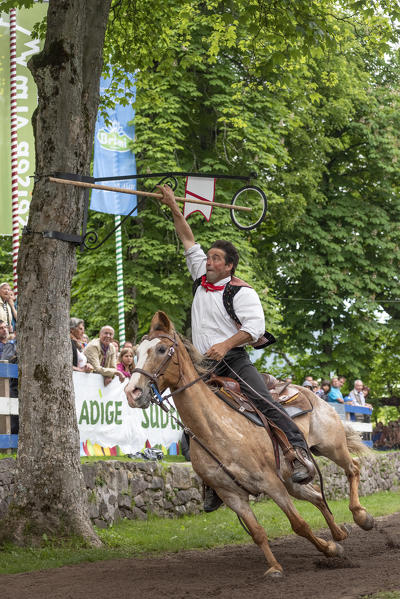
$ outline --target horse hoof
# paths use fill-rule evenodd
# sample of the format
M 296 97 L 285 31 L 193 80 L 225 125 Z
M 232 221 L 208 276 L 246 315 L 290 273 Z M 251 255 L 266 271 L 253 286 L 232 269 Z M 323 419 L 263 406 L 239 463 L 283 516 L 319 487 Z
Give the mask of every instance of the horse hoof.
M 374 518 L 367 512 L 365 512 L 365 516 L 364 520 L 360 525 L 360 526 L 362 529 L 367 531 L 372 529 L 374 525 Z
M 283 573 L 282 569 L 277 568 L 279 567 L 273 566 L 275 567 L 272 567 L 267 570 L 264 575 L 265 577 L 274 578 L 281 578 L 283 577 Z
M 328 545 L 326 553 L 327 558 L 328 557 L 343 557 L 344 553 L 344 549 L 340 544 L 333 542 L 329 542 Z

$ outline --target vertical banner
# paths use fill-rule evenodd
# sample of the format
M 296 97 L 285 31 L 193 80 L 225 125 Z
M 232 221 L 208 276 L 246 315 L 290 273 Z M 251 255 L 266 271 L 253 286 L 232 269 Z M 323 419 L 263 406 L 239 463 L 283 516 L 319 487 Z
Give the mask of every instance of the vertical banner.
M 134 141 L 135 133 L 133 121 L 135 113 L 131 105 L 123 106 L 116 103 L 114 110 L 108 113 L 108 123 L 99 112 L 95 129 L 93 178 L 115 177 L 136 174 L 136 166 L 135 157 L 129 146 Z M 92 190 L 90 209 L 116 215 L 127 215 L 136 207 L 136 196 L 98 190 Z M 131 180 L 113 181 L 110 185 L 127 189 L 136 190 L 136 178 Z M 111 82 L 110 78 L 102 78 L 100 84 L 100 93 L 104 94 Z M 134 91 L 134 85 L 132 81 L 132 88 Z
M 136 174 L 136 166 L 135 157 L 129 146 L 134 140 L 134 111 L 131 105 L 125 106 L 116 104 L 114 110 L 108 114 L 108 124 L 99 112 L 95 129 L 93 178 L 119 177 Z M 119 328 L 119 340 L 122 345 L 125 341 L 124 293 L 123 288 L 123 270 L 122 239 L 120 226 L 121 222 L 120 216 L 129 214 L 136 215 L 136 197 L 118 193 L 98 190 L 92 190 L 90 209 L 115 215 L 116 266 Z M 112 186 L 127 189 L 136 190 L 136 179 L 128 179 L 120 181 L 112 181 Z M 101 96 L 107 90 L 111 82 L 110 78 L 102 78 L 100 84 L 100 90 Z M 130 91 L 134 91 L 134 81 Z
M 16 9 L 16 54 L 15 58 L 16 66 L 15 86 L 16 118 L 16 154 L 18 174 L 18 202 L 19 224 L 20 228 L 27 224 L 29 207 L 33 186 L 33 179 L 28 176 L 34 174 L 35 167 L 34 140 L 31 119 L 33 112 L 37 105 L 37 89 L 27 65 L 30 57 L 41 50 L 42 41 L 32 39 L 32 30 L 34 25 L 42 20 L 47 12 L 48 3 L 36 3 L 29 9 Z M 0 20 L 0 235 L 12 235 L 12 230 L 11 172 L 10 103 L 10 21 L 8 13 L 0 13 Z
M 214 201 L 215 193 L 215 178 L 197 177 L 186 177 L 185 196 L 188 200 L 184 205 L 184 209 L 183 214 L 186 219 L 194 212 L 200 212 L 208 222 L 210 220 L 212 212 L 212 202 Z M 210 202 L 210 206 L 204 206 L 197 204 L 190 203 L 190 198 L 205 200 Z

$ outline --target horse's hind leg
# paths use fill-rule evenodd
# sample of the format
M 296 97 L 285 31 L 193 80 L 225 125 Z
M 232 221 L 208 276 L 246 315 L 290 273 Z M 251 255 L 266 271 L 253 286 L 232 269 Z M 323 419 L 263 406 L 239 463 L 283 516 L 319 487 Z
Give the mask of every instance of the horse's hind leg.
M 348 537 L 348 532 L 344 527 L 340 527 L 335 521 L 333 515 L 329 510 L 322 496 L 321 492 L 315 489 L 311 484 L 305 485 L 300 485 L 292 483 L 289 478 L 289 480 L 285 482 L 285 485 L 291 495 L 297 499 L 309 501 L 319 509 L 326 521 L 332 534 L 333 539 L 336 541 L 342 541 Z
M 349 508 L 352 513 L 354 522 L 364 530 L 370 530 L 373 526 L 374 522 L 373 518 L 361 504 L 359 499 L 359 495 L 358 491 L 360 478 L 360 472 L 359 463 L 357 459 L 352 458 L 349 452 L 348 444 L 355 443 L 359 444 L 359 448 L 355 447 L 356 450 L 361 447 L 361 442 L 352 440 L 351 438 L 352 432 L 347 430 L 347 435 L 343 430 L 343 439 L 338 435 L 335 436 L 335 445 L 331 447 L 325 447 L 319 452 L 333 461 L 344 470 L 349 483 Z
M 243 497 L 219 490 L 218 491 L 219 495 L 226 505 L 227 505 L 240 517 L 250 533 L 254 542 L 258 545 L 263 552 L 270 568 L 265 573 L 266 575 L 274 577 L 281 577 L 283 572 L 283 568 L 276 559 L 271 550 L 268 542 L 268 538 L 265 530 L 258 522 L 253 512 L 248 503 L 248 500 Z

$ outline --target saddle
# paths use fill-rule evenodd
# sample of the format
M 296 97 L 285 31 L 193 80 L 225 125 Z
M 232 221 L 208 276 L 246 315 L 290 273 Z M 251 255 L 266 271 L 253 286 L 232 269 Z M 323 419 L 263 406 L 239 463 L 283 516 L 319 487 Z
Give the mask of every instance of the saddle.
M 207 383 L 225 403 L 240 413 L 259 426 L 265 426 L 258 414 L 258 411 L 241 391 L 239 384 L 236 380 L 228 377 L 222 377 L 212 374 L 208 380 Z M 299 395 L 299 390 L 293 384 L 281 382 L 271 375 L 266 373 L 262 373 L 266 386 L 274 400 L 280 404 L 291 418 L 295 418 L 312 411 L 312 406 L 308 399 Z

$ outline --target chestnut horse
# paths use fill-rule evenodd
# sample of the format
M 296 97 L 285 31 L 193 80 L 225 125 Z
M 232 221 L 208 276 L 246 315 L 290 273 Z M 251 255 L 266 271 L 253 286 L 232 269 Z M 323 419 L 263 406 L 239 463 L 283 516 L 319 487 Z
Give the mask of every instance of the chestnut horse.
M 162 393 L 168 386 L 174 394 L 174 402 L 184 424 L 218 459 L 224 468 L 219 465 L 200 444 L 193 441 L 191 445 L 191 461 L 194 469 L 204 482 L 215 490 L 219 496 L 244 522 L 254 541 L 263 551 L 269 566 L 266 574 L 281 577 L 283 570 L 271 551 L 265 530 L 257 521 L 249 503 L 249 494 L 256 496 L 262 493 L 271 497 L 287 516 L 294 532 L 306 538 L 327 557 L 343 556 L 343 547 L 334 541 L 343 541 L 348 535 L 347 529 L 337 526 L 319 490 L 310 484 L 302 485 L 291 482 L 291 471 L 282 457 L 280 476 L 277 475 L 273 446 L 269 436 L 265 429 L 256 425 L 228 406 L 201 380 L 183 343 L 176 333 L 173 325 L 166 314 L 160 311 L 153 316 L 149 335 L 142 340 L 137 349 L 137 365 L 125 389 L 129 405 L 133 408 L 148 408 L 151 398 L 151 384 L 156 384 Z M 358 462 L 350 456 L 350 452 L 361 454 L 365 449 L 358 434 L 344 426 L 333 408 L 306 388 L 298 387 L 306 395 L 314 408 L 311 412 L 296 418 L 296 422 L 314 453 L 327 457 L 343 468 L 348 478 L 350 489 L 349 507 L 357 524 L 365 530 L 372 529 L 373 519 L 360 504 L 358 495 L 359 473 Z M 306 521 L 302 518 L 293 505 L 290 496 L 309 501 L 321 511 L 331 531 L 333 541 L 327 541 L 315 535 Z M 197 380 L 192 386 L 187 384 Z

